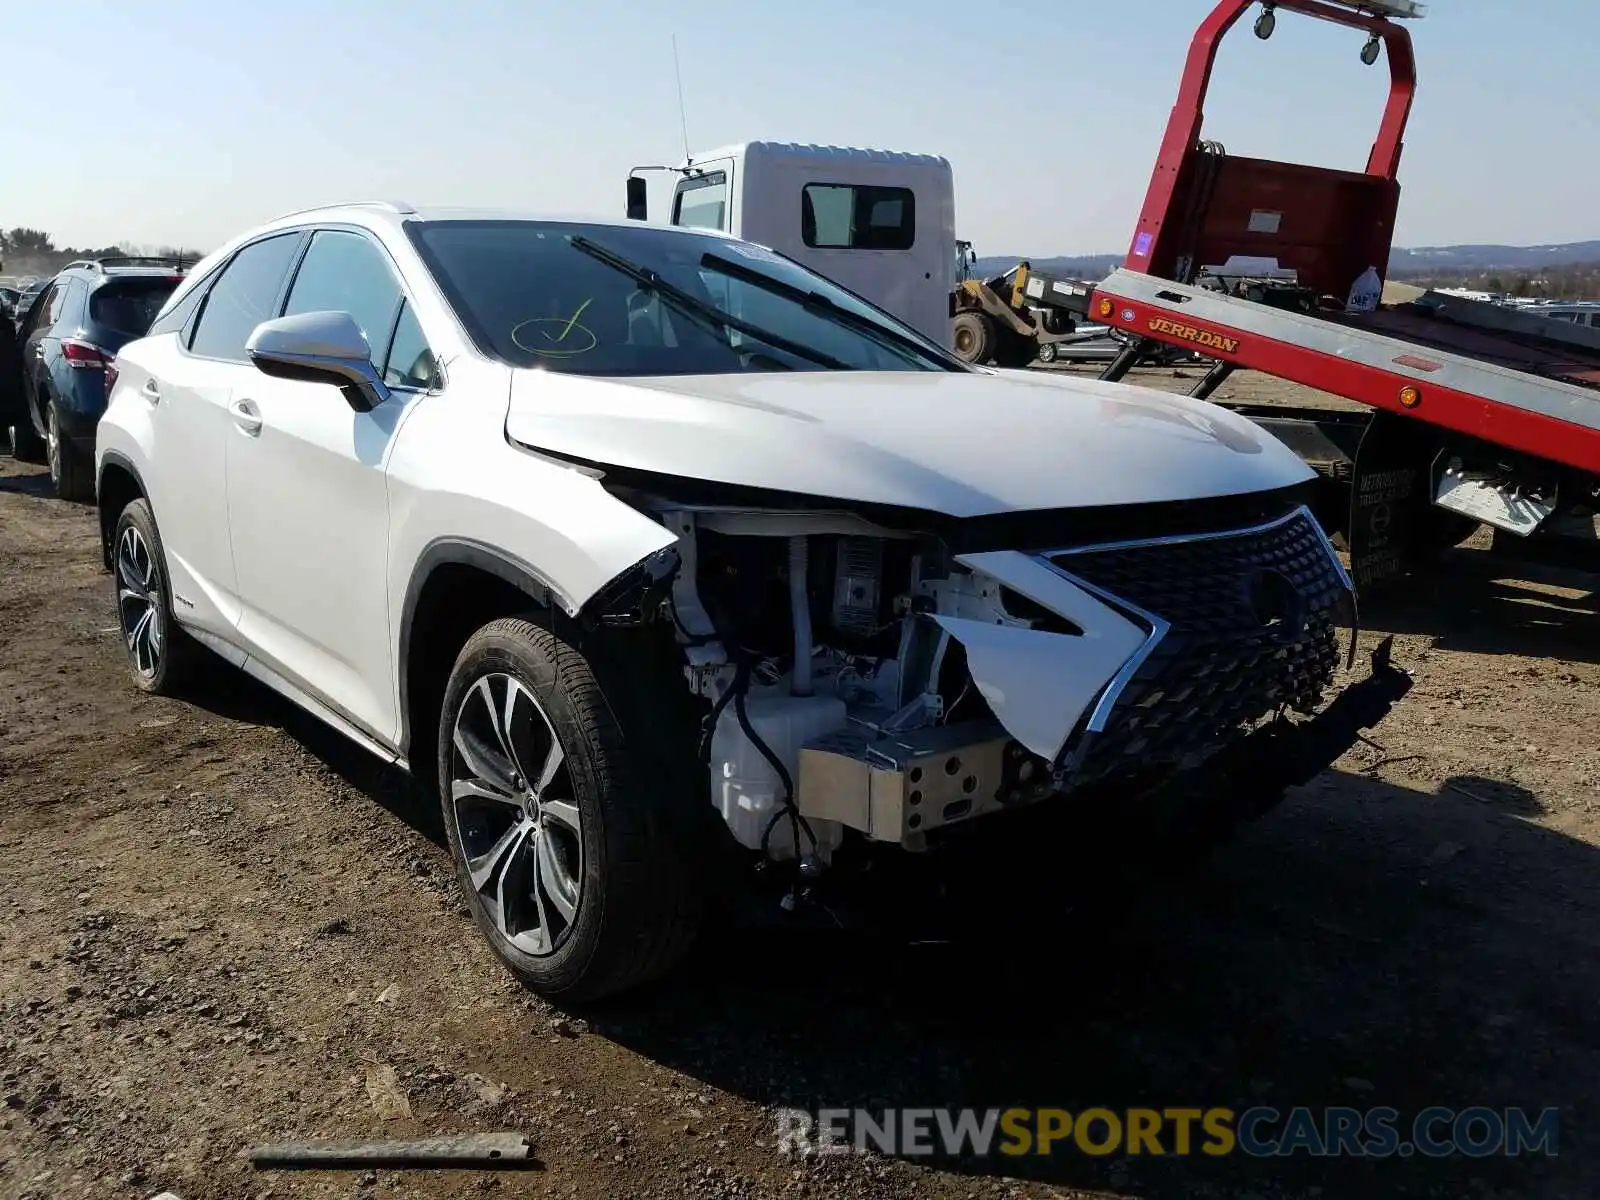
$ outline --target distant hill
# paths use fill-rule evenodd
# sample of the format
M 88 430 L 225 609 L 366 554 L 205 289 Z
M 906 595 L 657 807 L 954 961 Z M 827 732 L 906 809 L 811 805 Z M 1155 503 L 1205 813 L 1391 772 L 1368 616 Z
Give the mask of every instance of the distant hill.
M 1600 262 L 1600 240 L 1574 243 L 1523 247 L 1491 245 L 1464 245 L 1393 250 L 1390 261 L 1390 274 L 1417 273 L 1421 274 L 1499 270 L 1529 270 Z
M 1523 271 L 1600 262 L 1600 240 L 1565 244 L 1522 247 L 1491 245 L 1461 245 L 1440 247 L 1396 248 L 1391 255 L 1388 274 L 1395 277 L 1444 275 L 1493 271 Z M 1098 254 L 1083 256 L 1060 256 L 1029 259 L 1038 270 L 1095 280 L 1100 279 L 1124 260 L 1124 254 Z M 977 259 L 975 274 L 988 278 L 1011 268 L 1021 257 L 987 256 Z

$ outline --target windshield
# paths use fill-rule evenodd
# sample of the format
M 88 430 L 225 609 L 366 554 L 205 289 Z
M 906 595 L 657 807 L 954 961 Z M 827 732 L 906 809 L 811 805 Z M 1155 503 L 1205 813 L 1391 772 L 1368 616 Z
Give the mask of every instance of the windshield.
M 824 278 L 756 246 L 684 230 L 510 220 L 417 222 L 407 226 L 414 243 L 470 334 L 486 353 L 513 366 L 603 376 L 713 374 L 753 371 L 834 369 L 900 371 L 959 370 L 965 367 L 915 333 Z

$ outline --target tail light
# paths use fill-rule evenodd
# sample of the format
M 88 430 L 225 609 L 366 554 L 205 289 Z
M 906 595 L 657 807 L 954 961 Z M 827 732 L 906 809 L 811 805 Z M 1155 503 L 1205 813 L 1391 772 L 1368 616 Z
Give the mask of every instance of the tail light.
M 113 358 L 106 363 L 104 370 L 104 382 L 106 395 L 109 397 L 119 375 L 119 370 L 116 360 Z
M 82 340 L 67 338 L 61 341 L 63 355 L 69 367 L 80 369 L 103 369 L 111 363 L 112 356 L 101 348 Z

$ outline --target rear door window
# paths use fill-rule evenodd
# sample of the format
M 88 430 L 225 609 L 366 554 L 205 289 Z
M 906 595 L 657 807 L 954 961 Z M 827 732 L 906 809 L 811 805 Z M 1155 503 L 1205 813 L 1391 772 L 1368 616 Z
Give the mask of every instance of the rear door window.
M 246 246 L 235 255 L 206 295 L 190 346 L 192 354 L 239 362 L 247 361 L 245 346 L 256 325 L 274 317 L 286 274 L 302 242 L 303 233 L 295 232 L 271 236 Z
M 19 339 L 25 341 L 43 328 L 47 328 L 53 319 L 52 310 L 59 306 L 59 301 L 64 292 L 64 284 L 54 282 L 35 296 L 26 312 L 26 316 L 19 330 Z
M 48 296 L 48 303 L 41 302 L 42 313 L 36 331 L 40 336 L 49 337 L 63 320 L 71 317 L 78 306 L 74 304 L 75 294 L 80 294 L 84 285 L 69 279 L 64 279 L 57 282 Z
M 89 300 L 89 319 L 93 323 L 115 332 L 131 340 L 145 335 L 165 302 L 180 282 L 179 278 L 154 277 L 111 280 L 94 291 Z
M 70 287 L 70 281 L 57 282 L 49 294 L 49 301 L 41 325 L 46 326 L 53 326 L 60 318 L 65 307 Z
M 214 279 L 214 271 L 212 277 L 204 279 L 192 286 L 182 299 L 163 315 L 158 313 L 146 332 L 145 337 L 183 331 L 189 325 L 190 321 Z

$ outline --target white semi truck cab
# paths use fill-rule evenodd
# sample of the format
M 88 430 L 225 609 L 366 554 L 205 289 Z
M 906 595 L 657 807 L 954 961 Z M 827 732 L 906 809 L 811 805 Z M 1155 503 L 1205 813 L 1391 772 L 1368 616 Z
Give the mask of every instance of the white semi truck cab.
M 956 244 L 952 169 L 944 157 L 870 149 L 751 141 L 695 155 L 674 167 L 636 167 L 628 182 L 628 217 L 648 221 L 647 184 L 640 171 L 670 171 L 677 175 L 667 219 L 671 224 L 720 230 L 784 254 L 845 287 L 947 348 L 952 342 L 951 294 L 956 282 L 953 249 Z

